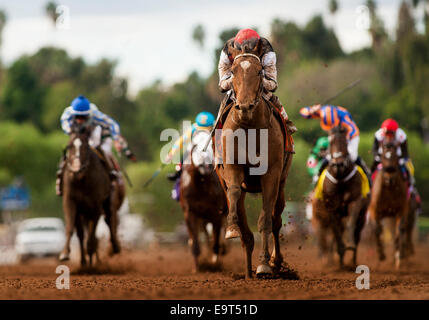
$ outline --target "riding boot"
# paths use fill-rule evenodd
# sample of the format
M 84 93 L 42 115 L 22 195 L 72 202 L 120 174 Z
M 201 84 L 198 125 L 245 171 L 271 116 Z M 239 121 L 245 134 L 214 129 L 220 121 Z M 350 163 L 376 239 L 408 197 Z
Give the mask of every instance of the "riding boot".
M 271 97 L 270 102 L 276 107 L 283 118 L 286 125 L 287 129 L 290 134 L 294 134 L 297 130 L 296 126 L 294 124 L 291 120 L 289 120 L 287 113 L 284 108 L 279 99 L 276 95 L 272 94 Z
M 364 160 L 359 156 L 358 156 L 355 162 L 355 164 L 361 167 L 365 173 L 367 177 L 370 187 L 371 189 L 372 185 L 371 172 L 367 166 Z

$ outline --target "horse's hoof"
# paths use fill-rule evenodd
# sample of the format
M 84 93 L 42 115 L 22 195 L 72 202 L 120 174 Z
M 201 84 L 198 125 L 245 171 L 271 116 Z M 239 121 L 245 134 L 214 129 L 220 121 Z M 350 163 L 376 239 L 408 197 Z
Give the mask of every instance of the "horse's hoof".
M 229 240 L 227 239 L 239 238 L 241 234 L 238 226 L 234 224 L 235 225 L 228 226 L 225 235 L 225 239 Z
M 401 259 L 400 254 L 399 252 L 395 252 L 395 269 L 398 270 L 400 269 L 401 263 Z
M 69 254 L 63 253 L 62 252 L 59 256 L 59 261 L 66 261 L 70 260 Z
M 273 273 L 272 269 L 269 265 L 263 264 L 262 264 L 258 266 L 256 272 L 257 275 L 272 275 Z
M 211 259 L 213 264 L 217 264 L 219 261 L 219 255 L 215 254 L 211 257 L 213 258 Z

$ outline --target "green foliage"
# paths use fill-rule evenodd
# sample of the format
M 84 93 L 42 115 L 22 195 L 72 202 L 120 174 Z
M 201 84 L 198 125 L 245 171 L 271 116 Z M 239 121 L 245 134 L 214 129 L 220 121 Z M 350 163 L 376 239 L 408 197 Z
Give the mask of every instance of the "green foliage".
M 2 94 L 1 101 L 1 119 L 13 119 L 18 122 L 30 121 L 36 125 L 40 125 L 40 119 L 42 107 L 42 101 L 45 90 L 40 83 L 36 74 L 31 67 L 27 57 L 22 57 L 12 64 L 8 71 L 6 80 Z

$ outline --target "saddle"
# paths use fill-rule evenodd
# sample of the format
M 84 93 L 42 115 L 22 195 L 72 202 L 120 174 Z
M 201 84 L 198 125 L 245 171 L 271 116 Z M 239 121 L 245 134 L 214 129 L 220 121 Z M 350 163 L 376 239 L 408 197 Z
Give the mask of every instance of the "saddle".
M 370 193 L 370 185 L 367 177 L 365 173 L 361 167 L 357 165 L 356 164 L 357 172 L 361 178 L 362 183 L 361 184 L 361 194 L 363 198 L 366 198 Z M 315 188 L 314 193 L 315 198 L 322 200 L 323 200 L 323 185 L 326 178 L 327 171 L 326 167 L 322 172 L 318 181 Z

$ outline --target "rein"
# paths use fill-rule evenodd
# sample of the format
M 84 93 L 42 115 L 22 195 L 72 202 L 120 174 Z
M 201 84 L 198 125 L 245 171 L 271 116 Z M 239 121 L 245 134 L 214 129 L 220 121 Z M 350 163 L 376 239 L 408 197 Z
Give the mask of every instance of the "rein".
M 341 182 L 342 183 L 344 183 L 348 181 L 356 174 L 357 170 L 357 168 L 355 164 L 353 170 L 344 178 L 345 179 L 339 180 L 332 176 L 332 174 L 328 171 L 330 170 L 326 170 L 326 176 L 332 183 L 337 184 Z

